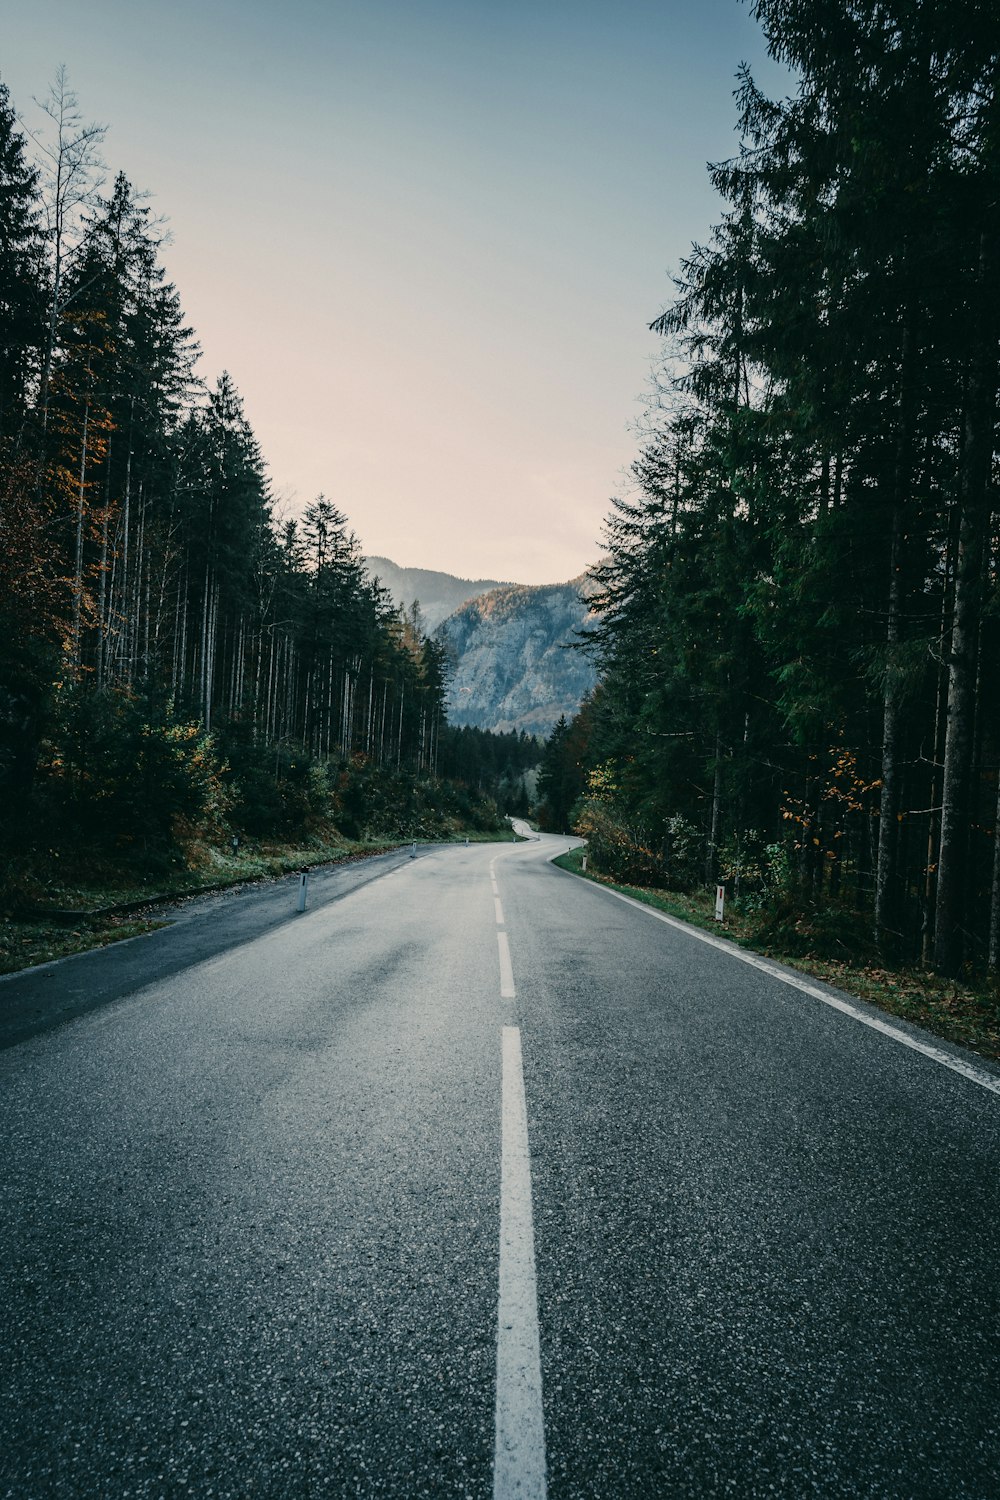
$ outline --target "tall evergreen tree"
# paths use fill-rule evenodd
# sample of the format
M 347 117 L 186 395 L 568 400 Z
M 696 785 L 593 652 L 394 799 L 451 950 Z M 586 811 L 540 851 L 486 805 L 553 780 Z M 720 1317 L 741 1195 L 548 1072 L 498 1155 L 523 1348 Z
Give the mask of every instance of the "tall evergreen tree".
M 38 172 L 27 157 L 25 138 L 18 125 L 7 87 L 0 82 L 0 442 L 15 443 L 28 412 L 33 383 L 38 379 L 41 354 L 45 344 L 45 277 L 38 197 L 39 185 Z

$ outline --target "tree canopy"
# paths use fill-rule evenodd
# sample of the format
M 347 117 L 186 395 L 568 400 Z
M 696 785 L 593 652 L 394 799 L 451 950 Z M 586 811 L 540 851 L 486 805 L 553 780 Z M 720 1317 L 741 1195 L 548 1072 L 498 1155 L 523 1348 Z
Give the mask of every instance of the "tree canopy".
M 1000 889 L 996 441 L 997 394 L 1000 16 L 975 3 L 759 0 L 754 9 L 773 53 L 798 79 L 791 98 L 768 99 L 745 71 L 737 92 L 742 143 L 737 157 L 709 168 L 725 209 L 710 237 L 683 261 L 673 302 L 651 325 L 664 336 L 665 359 L 646 444 L 608 521 L 597 646 L 603 680 L 590 712 L 586 754 L 592 818 L 613 809 L 662 870 L 669 866 L 670 821 L 681 817 L 702 841 L 702 879 L 778 867 L 799 908 L 845 907 L 856 915 L 855 934 L 889 958 L 931 958 L 944 973 L 1000 953 Z

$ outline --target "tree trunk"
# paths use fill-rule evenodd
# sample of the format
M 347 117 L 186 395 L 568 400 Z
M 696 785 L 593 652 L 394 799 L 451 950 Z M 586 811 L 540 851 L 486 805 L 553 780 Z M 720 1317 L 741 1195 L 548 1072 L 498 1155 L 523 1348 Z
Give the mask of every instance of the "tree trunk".
M 705 875 L 706 884 L 711 886 L 716 882 L 718 865 L 717 855 L 721 812 L 721 769 L 722 765 L 721 738 L 717 732 L 715 743 L 714 773 L 709 836 L 706 852 Z
M 88 398 L 84 410 L 76 519 L 72 635 L 72 655 L 74 668 L 79 671 L 81 664 L 81 647 L 83 576 L 83 550 L 87 459 L 90 404 Z M 89 381 L 90 366 L 88 361 L 87 373 Z
M 984 316 L 977 326 L 978 337 L 969 376 L 960 482 L 960 512 L 954 610 L 949 669 L 935 927 L 934 963 L 941 973 L 955 975 L 963 961 L 965 870 L 968 843 L 975 703 L 975 681 L 983 585 L 983 568 L 989 516 L 988 493 L 992 460 L 996 399 L 996 348 Z M 985 309 L 993 292 L 988 283 L 988 240 L 984 231 L 980 244 L 979 304 Z
M 991 970 L 1000 969 L 1000 768 L 997 770 L 997 793 L 994 816 L 993 843 L 993 862 L 990 913 L 988 962 Z
M 904 512 L 912 476 L 913 380 L 914 343 L 912 317 L 908 315 L 903 329 L 900 354 L 900 399 L 895 458 L 892 480 L 892 509 L 887 610 L 880 809 L 877 858 L 875 871 L 874 938 L 881 954 L 890 961 L 900 957 L 899 842 L 902 729 L 902 709 L 897 657 L 901 638 L 901 619 L 904 602 Z

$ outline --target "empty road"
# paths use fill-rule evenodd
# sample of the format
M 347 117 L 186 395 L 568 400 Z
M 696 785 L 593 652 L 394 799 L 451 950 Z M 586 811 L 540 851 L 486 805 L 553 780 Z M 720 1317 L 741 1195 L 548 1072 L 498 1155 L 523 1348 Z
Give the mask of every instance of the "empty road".
M 989 1065 L 876 1014 L 819 986 L 799 986 L 551 866 L 565 839 L 437 849 L 330 874 L 319 905 L 293 917 L 291 888 L 219 898 L 165 932 L 0 984 L 0 1119 L 4 1157 L 0 1232 L 0 1495 L 20 1500 L 179 1496 L 310 1500 L 314 1497 L 796 1497 L 994 1497 L 1000 1494 L 1000 1074 Z

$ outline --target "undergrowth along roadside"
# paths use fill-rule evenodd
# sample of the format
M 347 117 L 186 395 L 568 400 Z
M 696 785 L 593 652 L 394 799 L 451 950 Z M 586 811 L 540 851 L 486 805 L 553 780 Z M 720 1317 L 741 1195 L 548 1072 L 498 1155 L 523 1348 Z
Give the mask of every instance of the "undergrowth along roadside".
M 730 910 L 721 924 L 714 919 L 714 897 L 706 890 L 688 894 L 620 884 L 590 869 L 584 872 L 581 867 L 583 850 L 578 848 L 553 860 L 558 866 L 595 883 L 617 891 L 681 921 L 721 935 L 737 945 L 822 980 L 893 1015 L 920 1026 L 946 1040 L 962 1045 L 988 1058 L 1000 1059 L 1000 995 L 993 985 L 977 986 L 947 979 L 919 969 L 890 970 L 876 964 L 852 964 L 844 960 L 811 955 L 790 955 L 778 948 L 750 941 L 749 922 Z
M 15 921 L 8 918 L 0 919 L 0 974 L 11 974 L 60 958 L 102 947 L 151 932 L 166 925 L 163 921 L 133 917 L 110 916 L 97 923 L 71 928 L 63 924 L 57 925 L 43 920 Z

